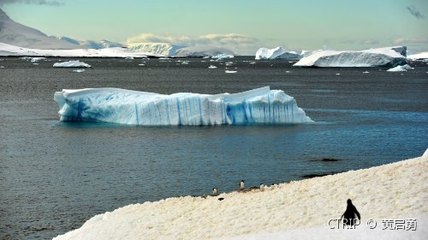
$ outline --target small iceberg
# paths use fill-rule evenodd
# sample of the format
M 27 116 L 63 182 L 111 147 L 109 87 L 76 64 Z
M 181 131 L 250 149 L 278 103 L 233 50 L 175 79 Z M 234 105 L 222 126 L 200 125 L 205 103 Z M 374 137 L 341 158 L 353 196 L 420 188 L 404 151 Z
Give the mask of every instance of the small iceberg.
M 213 95 L 193 93 L 177 93 L 169 95 L 112 88 L 96 88 L 69 90 L 65 89 L 55 93 L 54 98 L 60 109 L 59 114 L 61 121 L 90 122 L 103 122 L 147 126 L 194 125 L 233 125 L 266 124 L 306 123 L 313 122 L 302 109 L 298 107 L 294 98 L 279 90 L 271 90 L 268 86 L 248 91 L 232 94 L 225 93 Z
M 381 48 L 358 51 L 341 51 L 323 50 L 315 51 L 307 55 L 292 66 L 313 67 L 373 67 L 394 66 L 406 64 L 406 54 L 407 48 L 404 46 L 399 46 L 397 47 Z
M 214 65 L 211 65 L 207 68 L 212 69 L 216 69 L 218 67 Z
M 255 56 L 255 60 L 268 59 L 270 60 L 275 59 L 281 59 L 295 61 L 302 59 L 302 55 L 297 53 L 298 52 L 291 51 L 287 51 L 282 47 L 275 47 L 277 48 L 270 49 L 266 48 L 262 48 L 258 49 Z
M 238 72 L 235 70 L 225 70 L 225 73 L 231 74 L 236 73 Z
M 60 68 L 82 68 L 80 67 L 87 68 L 91 68 L 91 65 L 87 64 L 88 63 L 81 62 L 78 60 L 73 60 L 71 61 L 56 63 L 53 64 L 53 67 Z
M 400 65 L 393 68 L 388 69 L 387 72 L 406 72 L 406 71 L 414 69 L 414 68 L 407 64 L 403 65 Z
M 84 72 L 86 70 L 84 69 L 76 69 L 74 70 L 73 71 L 73 72 L 80 73 Z

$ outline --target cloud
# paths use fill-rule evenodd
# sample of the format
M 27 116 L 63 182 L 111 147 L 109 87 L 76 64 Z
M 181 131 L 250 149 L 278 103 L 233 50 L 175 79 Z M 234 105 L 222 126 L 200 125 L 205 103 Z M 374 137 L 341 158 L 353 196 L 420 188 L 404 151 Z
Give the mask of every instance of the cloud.
M 412 15 L 416 18 L 419 19 L 423 19 L 424 17 L 424 16 L 417 8 L 412 5 L 408 5 L 410 6 L 406 6 L 406 8 L 409 12 Z
M 13 4 L 26 4 L 43 5 L 47 5 L 56 6 L 63 5 L 64 3 L 64 1 L 58 0 L 0 0 L 0 5 Z
M 166 43 L 174 45 L 183 46 L 211 46 L 228 48 L 235 52 L 248 53 L 252 53 L 261 45 L 260 41 L 256 38 L 251 37 L 240 34 L 233 33 L 225 34 L 209 34 L 195 37 L 182 35 L 181 36 L 167 35 L 157 35 L 149 33 L 143 33 L 141 34 L 127 39 L 127 44 L 131 45 L 141 43 Z

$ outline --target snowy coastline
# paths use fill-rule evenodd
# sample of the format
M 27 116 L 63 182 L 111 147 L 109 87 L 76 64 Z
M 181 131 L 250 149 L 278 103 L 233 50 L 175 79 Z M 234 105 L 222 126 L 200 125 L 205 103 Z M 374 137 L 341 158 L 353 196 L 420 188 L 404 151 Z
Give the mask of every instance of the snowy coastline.
M 55 238 L 56 240 L 73 239 L 286 239 L 423 239 L 427 232 L 428 207 L 426 203 L 428 196 L 428 182 L 428 155 L 421 157 L 375 167 L 316 178 L 270 186 L 263 189 L 244 192 L 223 193 L 218 196 L 205 198 L 185 196 L 140 204 L 129 205 L 91 218 L 80 228 Z M 351 198 L 362 216 L 362 224 L 355 230 L 345 229 L 330 229 L 328 223 L 330 219 L 339 218 L 345 209 L 347 198 Z M 391 230 L 381 230 L 381 219 L 405 219 L 408 218 L 417 218 L 417 231 Z M 377 229 L 369 229 L 366 224 L 369 219 L 376 219 L 379 225 Z

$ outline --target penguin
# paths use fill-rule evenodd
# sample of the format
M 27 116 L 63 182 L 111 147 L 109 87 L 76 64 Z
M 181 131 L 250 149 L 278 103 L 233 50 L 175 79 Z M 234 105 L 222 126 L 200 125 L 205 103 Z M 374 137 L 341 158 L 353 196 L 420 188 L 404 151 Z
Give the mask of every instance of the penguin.
M 259 190 L 262 191 L 264 191 L 265 186 L 262 182 L 259 186 Z
M 240 183 L 239 187 L 239 191 L 243 191 L 245 188 L 244 180 L 241 180 Z
M 217 196 L 218 194 L 218 190 L 215 186 L 212 190 L 212 194 L 210 195 L 214 196 Z

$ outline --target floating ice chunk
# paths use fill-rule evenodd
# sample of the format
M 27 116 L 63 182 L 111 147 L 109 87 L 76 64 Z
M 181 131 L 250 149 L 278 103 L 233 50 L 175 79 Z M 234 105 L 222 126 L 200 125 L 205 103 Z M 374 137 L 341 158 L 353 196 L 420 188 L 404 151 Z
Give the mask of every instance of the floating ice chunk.
M 387 71 L 390 72 L 406 72 L 406 71 L 414 69 L 413 67 L 412 67 L 407 64 L 403 65 L 402 66 L 400 65 L 393 68 L 388 69 Z
M 32 63 L 36 63 L 40 61 L 40 60 L 44 60 L 47 58 L 43 57 L 32 57 L 30 61 Z
M 225 73 L 231 74 L 236 73 L 238 72 L 234 70 L 225 70 Z
M 229 59 L 234 58 L 234 55 L 230 54 L 229 54 L 221 53 L 223 54 L 219 54 L 212 56 L 212 59 L 216 59 L 218 61 L 225 59 Z
M 207 68 L 211 69 L 215 69 L 218 68 L 214 65 L 211 65 Z
M 323 50 L 315 51 L 299 60 L 294 66 L 304 66 L 327 67 L 367 67 L 390 66 L 400 65 L 406 63 L 406 47 L 398 47 L 382 48 L 357 51 L 339 51 Z
M 302 58 L 302 56 L 296 52 L 292 51 L 287 51 L 283 48 L 281 47 L 277 47 L 272 49 L 262 48 L 258 49 L 256 53 L 255 58 L 256 60 L 267 59 L 277 59 L 294 60 L 298 60 Z
M 64 68 L 71 68 L 80 67 L 89 68 L 92 66 L 86 63 L 82 62 L 81 62 L 78 60 L 73 60 L 71 61 L 63 62 L 59 63 L 55 63 L 54 62 L 53 67 Z
M 253 90 L 232 94 L 220 94 L 214 95 L 191 93 L 177 93 L 169 95 L 112 88 L 65 90 L 55 93 L 54 98 L 60 109 L 59 113 L 61 121 L 92 121 L 149 126 L 176 125 L 232 125 L 265 124 L 304 123 L 313 122 L 296 103 L 295 99 L 280 90 L 271 90 L 267 86 Z
M 86 70 L 84 69 L 76 69 L 74 70 L 73 71 L 73 72 L 80 73 L 84 72 Z
M 365 74 L 369 74 L 371 72 L 367 71 L 365 71 L 361 73 Z

